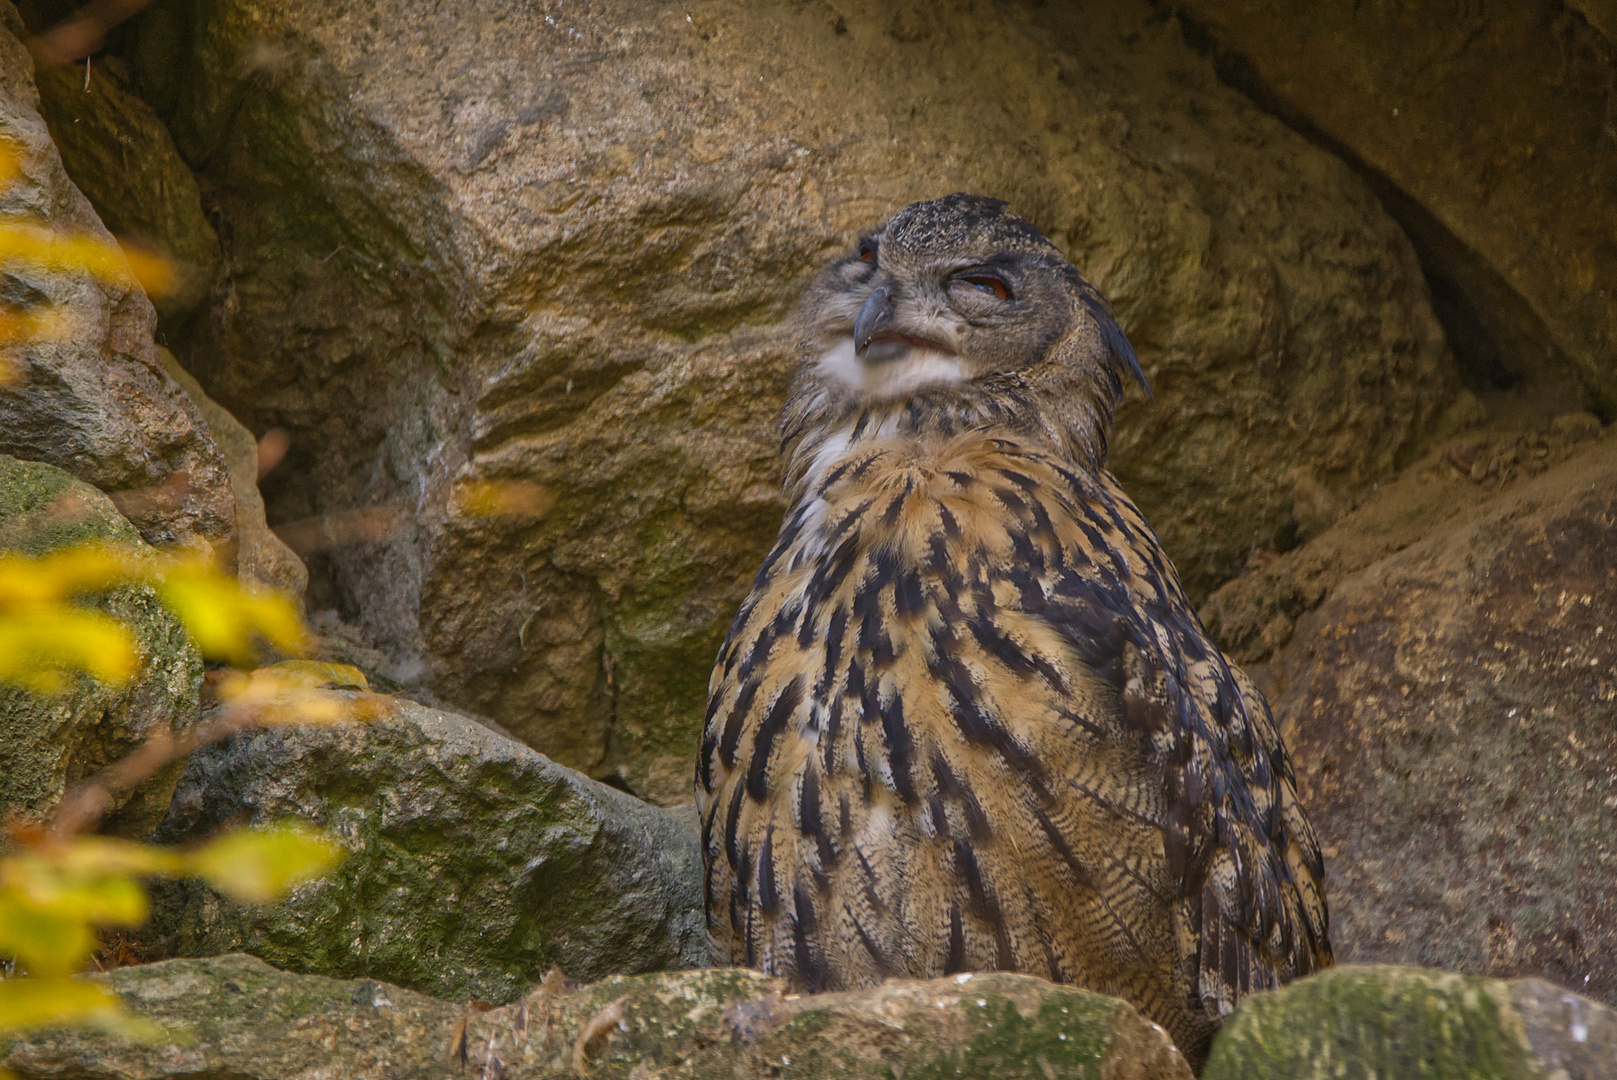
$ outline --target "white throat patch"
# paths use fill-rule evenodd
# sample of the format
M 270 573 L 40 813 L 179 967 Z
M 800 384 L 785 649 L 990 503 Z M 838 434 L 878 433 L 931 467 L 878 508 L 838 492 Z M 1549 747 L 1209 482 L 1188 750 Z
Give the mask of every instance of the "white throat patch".
M 816 364 L 822 374 L 874 399 L 888 399 L 901 397 L 927 386 L 956 384 L 965 381 L 966 375 L 958 357 L 926 349 L 910 349 L 899 356 L 889 359 L 866 361 L 857 356 L 852 338 L 844 337 L 818 358 Z

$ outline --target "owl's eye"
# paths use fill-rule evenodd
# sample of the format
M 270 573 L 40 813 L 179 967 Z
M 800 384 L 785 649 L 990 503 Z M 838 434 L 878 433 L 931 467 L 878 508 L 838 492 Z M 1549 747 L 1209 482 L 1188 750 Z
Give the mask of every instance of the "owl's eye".
M 1004 282 L 995 277 L 985 276 L 969 276 L 958 279 L 970 287 L 993 296 L 999 300 L 1004 301 L 1011 299 L 1011 292 Z
M 869 240 L 861 240 L 859 247 L 859 259 L 864 262 L 874 262 L 877 256 L 877 252 L 875 244 Z

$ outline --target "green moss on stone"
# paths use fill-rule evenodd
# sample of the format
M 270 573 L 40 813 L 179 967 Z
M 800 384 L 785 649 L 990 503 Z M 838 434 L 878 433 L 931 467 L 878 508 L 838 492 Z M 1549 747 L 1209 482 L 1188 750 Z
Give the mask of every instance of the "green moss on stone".
M 1243 1001 L 1215 1042 L 1202 1080 L 1246 1080 L 1253 1077 L 1305 1080 L 1362 1080 L 1393 1078 L 1400 1080 L 1526 1080 L 1539 1077 L 1512 1019 L 1489 992 L 1492 980 L 1396 967 L 1345 966 Z
M 903 1073 L 904 1080 L 940 1080 L 964 1076 L 986 1076 L 1043 1080 L 1048 1077 L 1096 1075 L 1104 1054 L 1111 1016 L 1118 1007 L 1115 1001 L 1091 995 L 1054 994 L 1042 1001 L 1036 1015 L 1025 1019 L 1013 1001 L 990 993 L 979 998 L 966 997 L 960 1005 L 968 1026 L 977 1032 L 966 1046 L 928 1060 L 923 1058 L 906 1063 Z
M 80 676 L 60 695 L 44 697 L 10 685 L 0 686 L 0 742 L 6 749 L 4 770 L 0 770 L 0 812 L 13 811 L 32 816 L 47 813 L 66 786 L 131 753 L 155 726 L 183 728 L 196 720 L 203 664 L 180 621 L 159 602 L 150 587 L 115 588 L 83 602 L 115 617 L 131 629 L 144 658 L 141 669 L 129 684 L 112 688 Z M 0 550 L 38 556 L 80 543 L 107 542 L 145 548 L 133 526 L 117 512 L 105 495 L 51 465 L 0 456 Z M 122 834 L 144 835 L 158 822 L 183 765 L 178 763 L 151 779 L 114 810 L 111 827 Z

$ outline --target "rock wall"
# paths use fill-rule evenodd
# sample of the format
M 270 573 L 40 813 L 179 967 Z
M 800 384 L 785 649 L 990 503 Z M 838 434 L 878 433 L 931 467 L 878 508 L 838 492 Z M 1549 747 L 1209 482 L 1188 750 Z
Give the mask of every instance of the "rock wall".
M 855 236 L 910 200 L 964 188 L 1001 195 L 1043 227 L 1112 298 L 1152 380 L 1158 402 L 1126 406 L 1116 442 L 1118 467 L 1196 592 L 1229 577 L 1255 547 L 1289 544 L 1327 524 L 1341 499 L 1409 457 L 1457 384 L 1410 244 L 1355 174 L 1222 86 L 1169 20 L 1124 1 L 1087 6 L 704 3 L 680 8 L 617 0 L 550 8 L 499 0 L 448 8 L 419 0 L 373 0 L 341 7 L 251 0 L 169 0 L 138 45 L 180 146 L 229 225 L 220 302 L 181 355 L 211 394 L 254 426 L 292 430 L 293 456 L 268 486 L 278 521 L 386 504 L 398 510 L 391 535 L 322 555 L 319 579 L 395 660 L 395 673 L 497 720 L 541 751 L 660 801 L 684 800 L 709 662 L 780 518 L 772 424 L 793 358 L 780 324 L 806 275 Z M 471 516 L 457 494 L 486 479 L 538 482 L 554 497 L 544 518 Z
M 1467 355 L 1478 379 L 1497 383 L 1554 376 L 1573 382 L 1608 421 L 1617 411 L 1617 252 L 1612 237 L 1617 225 L 1617 142 L 1612 119 L 1617 106 L 1617 13 L 1606 0 L 1529 0 L 1508 4 L 1460 4 L 1431 0 L 1394 4 L 1366 4 L 1344 0 L 1268 0 L 1256 4 L 1223 0 L 1174 0 L 1219 53 L 1224 75 L 1301 128 L 1315 133 L 1378 178 L 1382 195 L 1419 245 L 1457 350 Z

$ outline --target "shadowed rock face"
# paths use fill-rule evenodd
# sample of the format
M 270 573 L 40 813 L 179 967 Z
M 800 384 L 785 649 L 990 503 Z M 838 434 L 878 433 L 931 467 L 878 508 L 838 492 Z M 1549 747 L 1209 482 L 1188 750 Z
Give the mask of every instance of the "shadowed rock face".
M 1612 238 L 1617 225 L 1617 142 L 1612 129 L 1612 103 L 1617 92 L 1617 8 L 1607 0 L 1531 0 L 1503 5 L 1457 5 L 1436 0 L 1391 4 L 1304 0 L 1185 0 L 1177 5 L 1215 47 L 1223 74 L 1299 127 L 1312 131 L 1376 177 L 1378 189 L 1417 243 L 1457 353 L 1481 382 L 1556 377 L 1573 381 L 1608 421 L 1617 411 L 1617 247 Z
M 50 339 L 7 348 L 7 356 L 21 371 L 15 382 L 0 386 L 0 453 L 53 464 L 111 494 L 147 542 L 158 545 L 206 543 L 232 562 L 235 539 L 234 503 L 225 462 L 193 404 L 163 369 L 153 334 L 156 315 L 141 289 L 97 282 L 84 273 L 42 269 L 13 262 L 0 277 L 0 300 L 9 308 L 54 315 L 60 326 Z M 6 8 L 0 26 L 0 133 L 18 158 L 21 176 L 0 192 L 0 213 L 61 232 L 111 239 L 88 202 L 68 178 L 39 109 L 31 58 L 17 37 L 23 29 L 14 9 Z
M 1344 962 L 1407 962 L 1488 975 L 1537 975 L 1612 1003 L 1617 995 L 1617 724 L 1617 441 L 1608 433 L 1586 453 L 1506 492 L 1449 529 L 1347 577 L 1318 609 L 1304 616 L 1278 661 L 1276 708 L 1298 767 L 1299 790 L 1324 846 L 1334 946 Z
M 1221 86 L 1170 23 L 1132 5 L 879 7 L 708 2 L 680 8 L 612 0 L 550 10 L 505 0 L 450 7 L 411 0 L 374 0 L 342 6 L 221 0 L 199 5 L 189 34 L 141 40 L 140 56 L 171 50 L 187 78 L 162 95 L 179 145 L 223 210 L 228 263 L 218 316 L 182 357 L 212 394 L 256 428 L 283 424 L 295 433 L 293 455 L 269 483 L 272 521 L 391 503 L 402 511 L 390 536 L 319 557 L 316 579 L 413 676 L 563 761 L 662 801 L 684 799 L 710 660 L 780 519 L 773 422 L 794 357 L 782 322 L 807 276 L 863 229 L 914 199 L 967 189 L 1004 197 L 1051 236 L 1111 297 L 1151 376 L 1158 404 L 1125 406 L 1115 442 L 1117 465 L 1196 592 L 1231 574 L 1252 546 L 1288 541 L 1327 522 L 1333 497 L 1391 469 L 1449 397 L 1455 380 L 1410 245 L 1354 174 Z M 555 499 L 544 518 L 469 516 L 456 493 L 487 479 L 538 481 Z

